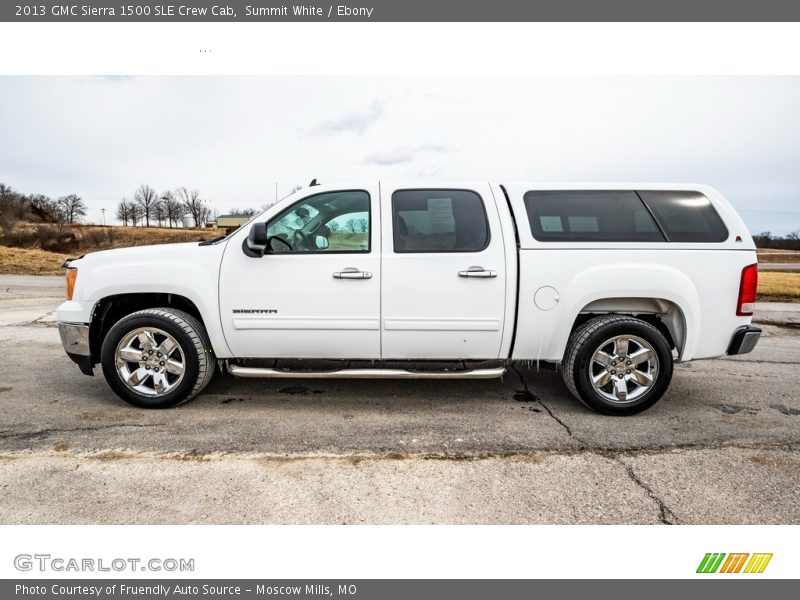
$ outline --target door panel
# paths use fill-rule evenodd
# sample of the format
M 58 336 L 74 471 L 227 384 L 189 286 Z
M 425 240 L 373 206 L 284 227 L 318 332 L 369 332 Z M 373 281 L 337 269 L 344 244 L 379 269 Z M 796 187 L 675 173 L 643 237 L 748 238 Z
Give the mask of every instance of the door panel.
M 400 184 L 381 184 L 383 254 L 382 261 L 382 354 L 384 359 L 490 359 L 499 357 L 505 318 L 506 271 L 505 253 L 499 218 L 490 187 L 486 184 L 473 186 L 468 190 L 442 187 L 438 189 L 414 190 Z
M 375 359 L 380 358 L 380 227 L 378 191 L 376 186 L 366 186 L 362 192 L 368 194 L 369 215 L 354 207 L 358 201 L 357 190 L 319 192 L 267 213 L 268 234 L 282 237 L 284 241 L 272 244 L 274 251 L 256 259 L 245 255 L 241 247 L 246 232 L 240 232 L 241 240 L 231 240 L 225 252 L 220 275 L 220 304 L 222 325 L 228 345 L 236 357 L 281 358 L 352 358 Z M 317 237 L 321 231 L 327 240 L 322 244 Z M 294 227 L 301 229 L 301 234 L 294 234 Z

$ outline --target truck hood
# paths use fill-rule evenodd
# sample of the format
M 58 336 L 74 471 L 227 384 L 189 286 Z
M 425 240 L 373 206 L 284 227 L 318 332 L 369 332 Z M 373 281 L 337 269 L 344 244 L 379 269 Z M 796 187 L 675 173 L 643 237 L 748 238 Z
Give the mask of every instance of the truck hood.
M 197 305 L 204 302 L 204 298 L 216 297 L 219 267 L 227 242 L 223 240 L 217 243 L 203 245 L 193 242 L 131 247 L 90 253 L 79 259 L 70 262 L 70 267 L 76 267 L 78 272 L 74 292 L 74 300 L 95 302 L 110 295 L 140 293 L 156 293 L 177 294 L 188 298 Z
M 134 263 L 141 264 L 147 263 L 160 264 L 176 259 L 185 260 L 191 260 L 193 256 L 202 254 L 208 247 L 199 246 L 197 241 L 165 244 L 127 247 L 88 253 L 78 259 L 74 259 L 69 261 L 71 267 L 75 267 L 79 269 L 97 267 L 108 264 L 113 264 L 117 265 Z

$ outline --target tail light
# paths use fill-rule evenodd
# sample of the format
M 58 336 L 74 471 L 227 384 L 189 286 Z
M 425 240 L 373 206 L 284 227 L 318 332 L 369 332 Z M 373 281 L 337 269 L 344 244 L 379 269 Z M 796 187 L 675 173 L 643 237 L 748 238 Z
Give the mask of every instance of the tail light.
M 737 316 L 749 316 L 753 315 L 756 299 L 758 276 L 758 264 L 751 264 L 742 269 L 736 312 Z
M 72 300 L 74 289 L 78 271 L 77 272 L 77 268 L 66 268 L 66 300 Z

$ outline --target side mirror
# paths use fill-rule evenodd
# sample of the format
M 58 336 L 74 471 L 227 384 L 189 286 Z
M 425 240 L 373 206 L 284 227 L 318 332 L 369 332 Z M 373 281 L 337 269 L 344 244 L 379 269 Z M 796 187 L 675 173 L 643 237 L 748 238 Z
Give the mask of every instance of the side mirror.
M 315 238 L 315 242 L 316 248 L 320 250 L 326 250 L 329 246 L 329 241 L 327 237 L 318 234 Z
M 251 227 L 248 235 L 243 244 L 243 249 L 246 255 L 253 257 L 259 257 L 263 256 L 267 249 L 268 241 L 266 224 L 263 222 L 256 222 Z

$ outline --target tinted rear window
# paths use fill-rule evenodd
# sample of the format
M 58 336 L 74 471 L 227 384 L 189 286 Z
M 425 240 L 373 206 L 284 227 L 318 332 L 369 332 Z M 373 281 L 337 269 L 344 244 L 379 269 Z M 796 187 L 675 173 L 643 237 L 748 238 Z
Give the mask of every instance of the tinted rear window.
M 707 197 L 699 192 L 683 191 L 641 191 L 640 194 L 646 204 L 652 211 L 668 238 L 672 242 L 722 242 L 728 238 L 728 231 L 720 217 Z
M 661 242 L 665 240 L 652 216 L 635 191 L 529 191 L 523 196 L 532 233 L 535 239 L 542 241 L 556 241 Z
M 429 190 L 397 190 L 392 196 L 394 251 L 398 253 L 475 252 L 483 250 L 489 244 L 489 232 L 486 214 L 482 199 L 476 192 L 466 190 L 431 189 Z

